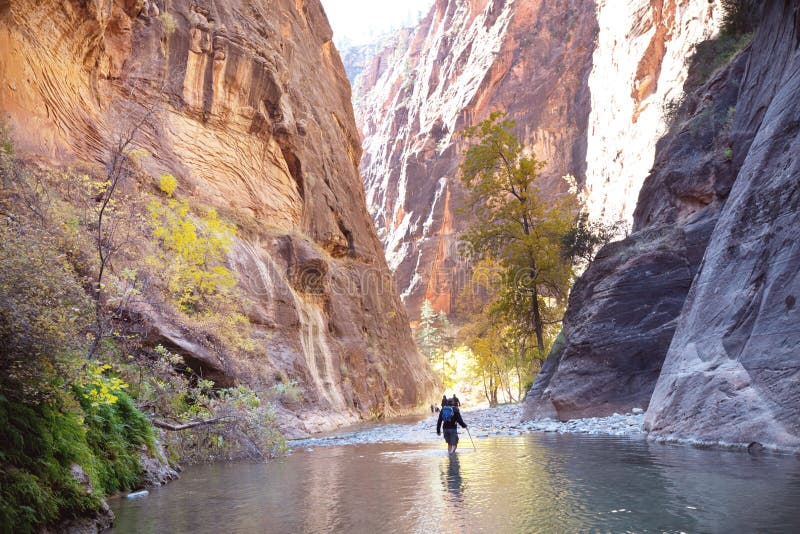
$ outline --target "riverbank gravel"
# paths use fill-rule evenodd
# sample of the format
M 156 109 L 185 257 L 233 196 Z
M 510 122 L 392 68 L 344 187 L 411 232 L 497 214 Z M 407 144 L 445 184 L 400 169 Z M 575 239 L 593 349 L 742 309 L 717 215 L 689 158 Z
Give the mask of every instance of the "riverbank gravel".
M 563 422 L 553 420 L 521 421 L 522 406 L 517 403 L 490 408 L 475 410 L 462 410 L 462 415 L 473 438 L 503 437 L 514 436 L 534 432 L 561 433 L 573 433 L 597 435 L 630 436 L 643 436 L 643 413 L 617 414 L 608 417 L 579 419 Z M 290 446 L 294 448 L 389 442 L 421 443 L 442 440 L 435 432 L 438 413 L 415 423 L 397 424 L 389 422 L 353 431 L 346 429 L 321 437 L 290 441 Z

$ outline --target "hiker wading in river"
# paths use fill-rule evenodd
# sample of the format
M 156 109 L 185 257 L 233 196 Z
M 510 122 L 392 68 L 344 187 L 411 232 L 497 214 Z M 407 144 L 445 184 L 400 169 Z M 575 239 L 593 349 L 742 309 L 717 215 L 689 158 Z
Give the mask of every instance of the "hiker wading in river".
M 448 445 L 448 453 L 455 453 L 459 439 L 458 435 L 457 424 L 466 429 L 467 427 L 462 418 L 458 407 L 451 401 L 443 397 L 443 404 L 437 422 L 437 435 L 441 435 L 442 427 L 444 432 L 444 438 Z

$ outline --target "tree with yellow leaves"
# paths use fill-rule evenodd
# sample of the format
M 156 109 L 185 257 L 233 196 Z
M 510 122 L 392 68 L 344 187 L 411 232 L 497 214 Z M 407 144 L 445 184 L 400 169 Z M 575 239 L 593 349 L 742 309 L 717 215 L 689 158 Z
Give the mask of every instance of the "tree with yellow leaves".
M 462 180 L 468 191 L 465 211 L 472 223 L 463 236 L 473 255 L 479 259 L 491 258 L 499 265 L 501 282 L 497 290 L 491 312 L 500 318 L 512 321 L 522 318 L 528 326 L 528 331 L 533 333 L 540 358 L 545 357 L 547 325 L 559 321 L 573 277 L 572 264 L 562 248 L 563 238 L 574 226 L 579 207 L 577 196 L 573 190 L 560 195 L 545 197 L 539 189 L 541 171 L 545 164 L 532 154 L 528 155 L 512 132 L 515 124 L 498 112 L 479 124 L 465 130 L 464 137 L 475 142 L 466 152 L 461 168 Z
M 185 199 L 179 200 L 171 198 L 176 189 L 176 180 L 167 174 L 160 179 L 161 190 L 169 197 L 166 202 L 154 201 L 148 206 L 148 216 L 153 235 L 161 242 L 161 256 L 151 260 L 166 267 L 168 288 L 183 311 L 198 311 L 211 296 L 226 293 L 236 285 L 236 277 L 223 263 L 235 237 L 235 227 L 220 219 L 215 209 L 211 209 L 202 217 L 194 217 L 190 212 L 189 204 Z

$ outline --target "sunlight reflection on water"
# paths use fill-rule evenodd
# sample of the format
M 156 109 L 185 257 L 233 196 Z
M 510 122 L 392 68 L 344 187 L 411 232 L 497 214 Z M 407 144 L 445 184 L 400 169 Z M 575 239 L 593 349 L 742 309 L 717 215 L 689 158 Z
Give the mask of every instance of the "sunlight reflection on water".
M 466 447 L 449 456 L 441 445 L 387 443 L 298 450 L 285 459 L 265 465 L 221 464 L 187 468 L 181 479 L 143 499 L 112 501 L 118 524 L 112 532 L 242 532 L 524 532 L 627 531 L 686 532 L 796 531 L 800 524 L 800 461 L 792 456 L 751 457 L 744 453 L 696 449 L 623 438 L 533 434 L 519 437 L 477 440 L 477 453 Z

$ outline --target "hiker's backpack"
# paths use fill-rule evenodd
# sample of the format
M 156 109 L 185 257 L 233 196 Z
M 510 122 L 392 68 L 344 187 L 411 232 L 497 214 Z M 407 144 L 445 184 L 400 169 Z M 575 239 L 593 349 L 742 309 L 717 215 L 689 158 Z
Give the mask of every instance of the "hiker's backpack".
M 444 406 L 441 411 L 442 419 L 445 422 L 450 423 L 454 421 L 455 417 L 455 412 L 453 406 Z

